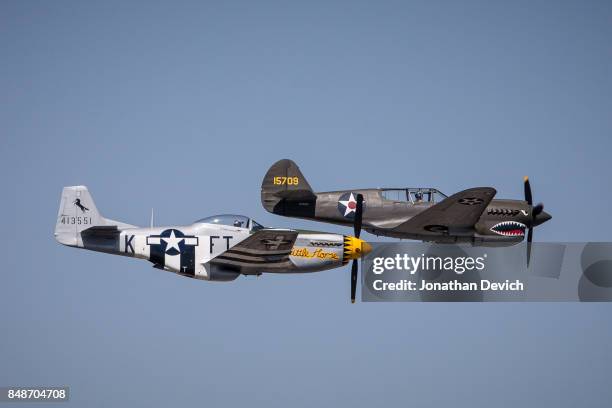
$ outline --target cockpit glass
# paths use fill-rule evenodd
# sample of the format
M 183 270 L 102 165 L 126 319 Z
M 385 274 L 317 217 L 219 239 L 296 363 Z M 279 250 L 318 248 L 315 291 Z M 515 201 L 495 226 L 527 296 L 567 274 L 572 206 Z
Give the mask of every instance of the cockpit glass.
M 434 188 L 409 188 L 408 193 L 409 201 L 413 203 L 438 203 L 448 197 Z
M 223 225 L 236 227 L 241 228 L 248 228 L 249 224 L 249 218 L 241 215 L 226 214 L 208 217 L 199 220 L 195 223 L 203 223 Z
M 260 224 L 253 220 L 251 220 L 252 225 L 251 226 L 251 231 L 257 231 L 265 228 Z
M 384 199 L 394 201 L 407 201 L 406 189 L 386 189 L 382 191 L 382 195 Z
M 448 197 L 446 195 L 436 190 L 433 194 L 433 200 L 436 204 L 437 203 L 443 200 Z
M 230 214 L 223 214 L 204 218 L 195 222 L 198 223 L 202 223 L 223 225 L 236 227 L 241 228 L 250 228 L 251 231 L 256 231 L 266 228 L 248 217 L 240 215 Z

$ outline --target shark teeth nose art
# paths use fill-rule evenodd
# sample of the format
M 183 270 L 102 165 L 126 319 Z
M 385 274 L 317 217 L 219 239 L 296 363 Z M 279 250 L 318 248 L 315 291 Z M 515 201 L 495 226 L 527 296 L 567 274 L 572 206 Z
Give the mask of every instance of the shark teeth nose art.
M 525 234 L 526 225 L 518 222 L 512 221 L 506 221 L 494 225 L 490 230 L 500 235 L 507 236 L 524 236 Z

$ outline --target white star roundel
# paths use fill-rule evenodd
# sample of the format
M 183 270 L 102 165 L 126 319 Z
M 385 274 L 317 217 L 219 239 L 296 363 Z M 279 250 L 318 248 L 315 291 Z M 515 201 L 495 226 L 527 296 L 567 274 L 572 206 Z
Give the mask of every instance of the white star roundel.
M 184 238 L 181 237 L 179 238 L 176 237 L 174 230 L 171 230 L 170 236 L 161 238 L 165 243 L 166 241 L 166 253 L 171 253 L 173 249 L 177 252 L 181 252 L 180 246 L 179 245 Z
M 343 217 L 349 218 L 353 218 L 356 210 L 357 204 L 356 195 L 358 195 L 351 192 L 350 193 L 346 192 L 340 197 L 338 201 L 338 210 Z

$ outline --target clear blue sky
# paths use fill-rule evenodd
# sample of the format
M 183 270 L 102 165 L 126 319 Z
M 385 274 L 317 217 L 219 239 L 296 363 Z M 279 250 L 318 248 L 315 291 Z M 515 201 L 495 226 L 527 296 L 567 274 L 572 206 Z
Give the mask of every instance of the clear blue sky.
M 5 254 L 0 276 L 0 385 L 70 384 L 73 406 L 245 406 L 287 407 L 395 405 L 473 407 L 506 406 L 607 407 L 612 397 L 612 310 L 609 304 L 349 304 L 349 268 L 308 275 L 241 278 L 230 284 L 199 282 L 153 269 L 145 262 L 72 249 L 57 245 L 52 236 L 62 185 L 87 184 L 104 216 L 134 224 L 147 225 L 151 206 L 155 207 L 158 223 L 179 224 L 224 211 L 248 214 L 265 225 L 349 232 L 346 228 L 281 218 L 266 213 L 259 203 L 260 181 L 269 165 L 281 158 L 294 158 L 316 190 L 358 187 L 430 185 L 448 193 L 472 186 L 496 186 L 499 197 L 521 198 L 523 175 L 530 174 L 536 201 L 543 201 L 554 219 L 536 230 L 537 241 L 610 241 L 610 153 L 612 149 L 612 3 L 603 1 L 423 2 L 133 2 L 3 1 L 0 5 L 0 175 L 5 196 L 0 204 L 6 228 L 0 239 Z

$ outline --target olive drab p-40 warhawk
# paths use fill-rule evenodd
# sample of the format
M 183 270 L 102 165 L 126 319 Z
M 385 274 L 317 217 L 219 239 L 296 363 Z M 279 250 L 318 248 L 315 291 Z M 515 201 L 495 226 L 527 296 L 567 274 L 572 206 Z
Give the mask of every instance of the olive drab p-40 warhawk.
M 359 189 L 325 192 L 314 192 L 294 161 L 283 159 L 272 165 L 263 179 L 261 190 L 261 201 L 266 210 L 275 214 L 355 227 L 357 237 L 361 228 L 375 235 L 440 243 L 467 243 L 480 246 L 500 246 L 513 245 L 523 241 L 527 230 L 527 264 L 529 264 L 533 228 L 551 219 L 550 215 L 544 211 L 543 204 L 533 205 L 531 188 L 528 178 L 524 179 L 525 200 L 494 199 L 496 189 L 489 187 L 479 187 L 467 189 L 447 197 L 434 188 L 391 188 Z
M 319 232 L 308 232 L 286 229 L 265 228 L 250 218 L 239 215 L 218 215 L 199 220 L 190 225 L 142 228 L 105 218 L 99 213 L 86 186 L 73 186 L 63 188 L 55 232 L 55 239 L 64 245 L 113 254 L 145 259 L 153 263 L 154 267 L 192 278 L 214 281 L 232 281 L 240 275 L 259 275 L 264 272 L 290 273 L 313 272 L 335 268 L 344 265 L 350 260 L 356 260 L 372 249 L 367 243 L 355 237 Z

